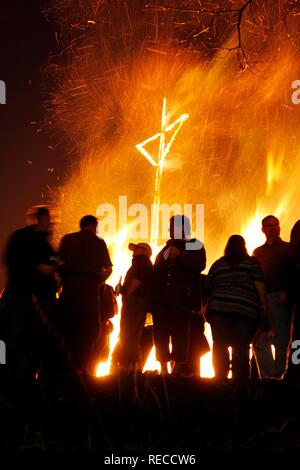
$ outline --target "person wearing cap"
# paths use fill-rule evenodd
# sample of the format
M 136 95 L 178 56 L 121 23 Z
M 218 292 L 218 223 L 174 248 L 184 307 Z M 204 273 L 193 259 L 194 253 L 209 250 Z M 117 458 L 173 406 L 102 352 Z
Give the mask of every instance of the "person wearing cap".
M 161 365 L 161 375 L 168 374 L 167 363 L 172 360 L 174 364 L 172 373 L 177 374 L 182 374 L 188 358 L 189 348 L 190 326 L 191 313 L 197 303 L 200 273 L 206 266 L 206 255 L 203 243 L 196 239 L 191 239 L 190 234 L 191 229 L 189 219 L 182 215 L 176 215 L 170 218 L 170 238 L 155 260 L 152 293 L 152 306 L 154 329 L 154 340 L 157 358 Z M 170 353 L 169 347 L 170 337 L 172 344 L 172 352 Z
M 130 243 L 128 247 L 133 253 L 132 258 L 132 264 L 125 276 L 124 284 L 121 287 L 120 292 L 122 296 L 122 304 L 120 328 L 119 342 L 113 355 L 113 367 L 119 366 L 128 369 L 139 369 L 141 362 L 141 339 L 149 304 L 149 298 L 150 288 L 153 270 L 153 265 L 151 261 L 152 251 L 151 247 L 146 243 Z

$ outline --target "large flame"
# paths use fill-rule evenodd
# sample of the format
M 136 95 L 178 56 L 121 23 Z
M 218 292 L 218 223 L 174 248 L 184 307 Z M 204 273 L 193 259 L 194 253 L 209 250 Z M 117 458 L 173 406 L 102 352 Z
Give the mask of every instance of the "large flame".
M 244 225 L 242 226 L 240 231 L 246 240 L 248 252 L 251 254 L 257 246 L 261 245 L 265 241 L 264 236 L 261 230 L 261 222 L 263 217 L 270 212 L 279 218 L 288 209 L 288 196 L 274 209 L 273 206 L 269 208 L 258 207 L 254 215 L 248 217 Z M 123 276 L 129 264 L 128 257 L 128 252 L 126 244 L 128 235 L 128 227 L 124 227 L 117 236 L 111 245 L 115 247 L 114 256 L 122 262 L 116 267 L 112 280 L 116 283 L 120 276 Z M 269 153 L 267 162 L 266 185 L 266 194 L 270 193 L 270 188 L 274 181 L 280 180 L 281 175 L 282 156 L 276 164 Z M 104 376 L 109 374 L 111 362 L 111 355 L 117 343 L 118 338 L 120 318 L 119 316 L 114 319 L 114 331 L 110 337 L 110 354 L 107 363 L 100 363 L 97 370 L 97 376 Z M 199 375 L 202 377 L 211 378 L 215 375 L 212 363 L 212 351 L 210 351 L 199 360 Z M 155 356 L 155 347 L 153 347 L 144 368 L 144 371 L 160 371 L 160 365 Z M 206 322 L 205 327 L 205 334 L 212 350 L 212 338 L 210 326 Z M 154 246 L 154 254 L 158 254 L 159 248 Z M 231 372 L 228 376 L 231 377 Z
M 184 112 L 190 115 L 172 147 L 172 157 L 166 161 L 161 189 L 160 201 L 170 204 L 200 203 L 205 205 L 205 242 L 208 258 L 208 266 L 222 254 L 228 237 L 235 232 L 245 236 L 249 252 L 262 243 L 261 220 L 265 215 L 274 214 L 280 218 L 283 238 L 287 239 L 293 224 L 299 217 L 300 127 L 299 108 L 291 103 L 292 82 L 298 78 L 300 61 L 297 48 L 299 17 L 286 10 L 288 2 L 251 2 L 252 7 L 243 11 L 243 24 L 241 30 L 244 52 L 251 53 L 252 62 L 236 60 L 236 55 L 220 49 L 219 33 L 223 38 L 223 46 L 232 47 L 236 44 L 237 16 L 207 15 L 182 6 L 198 2 L 178 1 L 181 7 L 173 12 L 167 0 L 162 0 L 157 8 L 145 1 L 82 1 L 55 2 L 62 29 L 57 38 L 61 43 L 62 54 L 49 68 L 57 85 L 50 103 L 54 122 L 72 144 L 70 152 L 79 155 L 56 200 L 62 214 L 61 234 L 76 230 L 79 218 L 86 213 L 95 213 L 100 203 L 108 202 L 117 207 L 119 195 L 128 195 L 128 205 L 142 201 L 149 208 L 152 202 L 155 170 L 139 153 L 135 146 L 149 136 L 156 134 L 161 118 L 161 104 L 167 96 L 169 111 L 166 118 L 166 127 Z M 118 219 L 116 235 L 108 240 L 114 264 L 113 285 L 125 273 L 130 261 L 127 245 L 133 235 L 129 228 L 134 218 L 129 216 L 127 222 Z M 212 376 L 211 355 L 201 360 L 201 375 Z M 118 317 L 111 340 L 113 349 L 118 332 Z M 147 363 L 148 368 L 156 368 L 153 351 Z M 98 375 L 108 373 L 109 362 L 98 369 Z M 192 46 L 196 39 L 200 49 L 196 53 Z M 221 2 L 216 7 L 228 8 L 227 1 Z M 241 1 L 229 3 L 240 9 Z M 210 9 L 212 2 L 201 2 Z M 165 240 L 158 240 L 161 246 Z

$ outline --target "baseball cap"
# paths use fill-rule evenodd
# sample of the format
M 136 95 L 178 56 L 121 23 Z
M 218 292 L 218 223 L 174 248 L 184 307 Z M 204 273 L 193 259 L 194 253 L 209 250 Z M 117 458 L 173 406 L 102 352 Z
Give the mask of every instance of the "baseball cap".
M 129 250 L 133 251 L 137 248 L 142 248 L 149 257 L 152 255 L 152 250 L 149 244 L 145 243 L 141 243 L 133 244 L 135 243 L 130 243 L 128 246 Z

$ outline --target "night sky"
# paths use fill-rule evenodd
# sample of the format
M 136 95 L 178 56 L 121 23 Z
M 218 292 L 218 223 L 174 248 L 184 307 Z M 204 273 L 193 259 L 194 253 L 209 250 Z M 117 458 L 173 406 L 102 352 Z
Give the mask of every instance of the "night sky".
M 24 224 L 26 210 L 32 205 L 50 201 L 47 186 L 55 187 L 57 183 L 57 175 L 61 177 L 65 163 L 62 149 L 51 150 L 47 147 L 56 143 L 48 130 L 37 132 L 47 115 L 43 102 L 47 85 L 43 69 L 52 53 L 56 52 L 55 31 L 55 25 L 48 24 L 41 12 L 47 1 L 33 0 L 26 2 L 12 0 L 8 2 L 1 2 L 0 19 L 0 80 L 5 80 L 7 91 L 7 105 L 0 105 L 0 180 L 1 202 L 0 249 L 2 255 L 6 240 L 11 232 Z M 0 280 L 0 285 L 3 285 L 3 271 Z M 49 173 L 48 168 L 54 168 L 54 173 Z M 36 125 L 29 124 L 35 121 Z M 26 163 L 31 160 L 32 164 Z

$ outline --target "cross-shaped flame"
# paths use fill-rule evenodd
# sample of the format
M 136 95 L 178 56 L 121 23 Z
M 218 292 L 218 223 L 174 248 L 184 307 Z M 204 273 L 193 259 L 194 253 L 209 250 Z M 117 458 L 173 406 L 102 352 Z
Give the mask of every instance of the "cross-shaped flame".
M 171 124 L 167 125 L 166 123 L 167 119 L 166 106 L 166 97 L 164 97 L 163 102 L 161 124 L 161 128 L 160 132 L 149 138 L 141 143 L 136 145 L 136 147 L 140 152 L 150 163 L 150 164 L 156 168 L 156 172 L 154 190 L 154 194 L 152 208 L 152 213 L 151 238 L 150 243 L 153 247 L 157 246 L 159 227 L 159 215 L 160 199 L 161 181 L 163 173 L 165 159 L 169 152 L 183 123 L 189 118 L 189 114 L 183 114 Z M 145 145 L 157 139 L 159 139 L 159 148 L 157 161 L 155 160 L 151 154 L 145 149 Z M 174 129 L 174 131 L 168 143 L 166 143 L 166 134 Z

